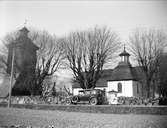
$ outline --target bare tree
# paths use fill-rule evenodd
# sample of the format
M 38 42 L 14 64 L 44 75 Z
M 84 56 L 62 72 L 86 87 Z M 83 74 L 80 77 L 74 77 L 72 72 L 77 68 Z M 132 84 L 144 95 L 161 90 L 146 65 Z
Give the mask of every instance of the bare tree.
M 158 30 L 153 30 L 151 29 L 147 31 L 141 30 L 136 30 L 130 38 L 131 49 L 138 63 L 145 75 L 145 82 L 147 93 L 147 97 L 150 97 L 150 92 L 151 88 L 154 88 L 153 80 L 157 75 L 159 66 L 160 66 L 161 59 L 160 59 L 165 47 L 167 46 L 166 37 L 165 33 L 162 32 L 164 31 Z
M 11 32 L 7 34 L 6 35 L 3 39 L 0 40 L 1 41 L 0 44 L 1 42 L 0 47 L 0 73 L 6 74 L 8 63 L 7 62 L 8 52 L 8 48 L 7 50 L 8 45 L 12 43 L 17 38 L 19 34 L 18 32 L 14 31 L 15 32 Z
M 36 70 L 35 83 L 37 87 L 41 86 L 43 90 L 46 87 L 42 87 L 44 79 L 49 76 L 53 75 L 60 67 L 62 64 L 63 58 L 64 60 L 63 52 L 62 48 L 57 41 L 56 37 L 49 34 L 48 32 L 44 31 L 42 32 L 38 32 L 38 34 L 32 34 L 34 35 L 38 35 L 34 38 L 36 38 L 36 40 L 34 40 L 35 44 L 36 44 L 40 47 L 39 48 L 37 55 L 37 61 Z
M 70 89 L 65 86 L 64 85 L 64 90 L 67 94 L 68 96 L 72 95 L 72 92 L 71 94 Z
M 75 82 L 79 83 L 82 89 L 94 88 L 96 87 L 96 83 L 99 79 L 101 76 L 101 72 L 105 63 L 112 61 L 114 54 L 118 49 L 120 42 L 119 44 L 119 39 L 116 33 L 112 32 L 108 29 L 106 27 L 100 28 L 95 27 L 94 29 L 90 29 L 86 31 L 69 33 L 71 34 L 69 36 L 62 39 L 60 41 L 63 45 L 64 50 L 66 57 L 68 61 L 68 65 L 69 67 L 73 72 Z

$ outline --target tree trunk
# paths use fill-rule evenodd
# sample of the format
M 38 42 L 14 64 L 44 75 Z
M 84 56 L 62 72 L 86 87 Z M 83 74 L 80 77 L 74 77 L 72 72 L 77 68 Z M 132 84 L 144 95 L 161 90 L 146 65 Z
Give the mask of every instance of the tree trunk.
M 141 96 L 143 97 L 144 96 L 143 87 L 143 83 L 140 85 L 142 86 L 141 89 Z
M 153 84 L 152 90 L 153 88 L 152 97 L 155 98 L 155 81 Z
M 85 72 L 84 77 L 84 83 L 85 89 L 88 89 L 87 81 L 86 74 Z
M 150 82 L 147 78 L 146 84 L 146 88 L 147 92 L 146 93 L 146 97 L 149 98 L 150 96 Z

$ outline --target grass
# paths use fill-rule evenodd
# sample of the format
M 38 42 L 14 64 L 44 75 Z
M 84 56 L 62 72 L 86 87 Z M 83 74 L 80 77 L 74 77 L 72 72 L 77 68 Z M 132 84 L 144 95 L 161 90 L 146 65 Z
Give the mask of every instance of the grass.
M 46 128 L 52 125 L 56 128 L 167 128 L 167 115 L 143 115 L 123 114 L 107 114 L 89 113 L 69 112 L 60 111 L 38 110 L 23 109 L 9 108 L 11 109 L 5 108 L 1 108 L 0 106 L 0 126 L 1 126 L 21 125 Z

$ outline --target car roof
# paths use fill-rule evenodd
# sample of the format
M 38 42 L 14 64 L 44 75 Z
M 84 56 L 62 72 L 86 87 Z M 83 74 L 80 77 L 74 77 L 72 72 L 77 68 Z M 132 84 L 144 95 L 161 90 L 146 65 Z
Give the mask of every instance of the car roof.
M 111 90 L 112 91 L 108 91 L 108 93 L 119 93 L 117 91 Z
M 79 90 L 80 92 L 85 91 L 95 91 L 93 90 L 97 91 L 96 90 L 100 91 L 98 90 L 103 91 L 99 89 L 82 89 L 84 90 Z

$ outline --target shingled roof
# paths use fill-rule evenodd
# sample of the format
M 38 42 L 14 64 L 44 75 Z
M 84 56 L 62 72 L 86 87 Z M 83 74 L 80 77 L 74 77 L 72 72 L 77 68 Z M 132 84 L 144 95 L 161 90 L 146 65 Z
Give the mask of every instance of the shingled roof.
M 133 73 L 131 65 L 128 63 L 120 62 L 118 65 L 113 71 L 109 79 L 108 80 L 108 81 L 112 81 L 127 80 L 135 80 L 136 78 L 134 73 Z

